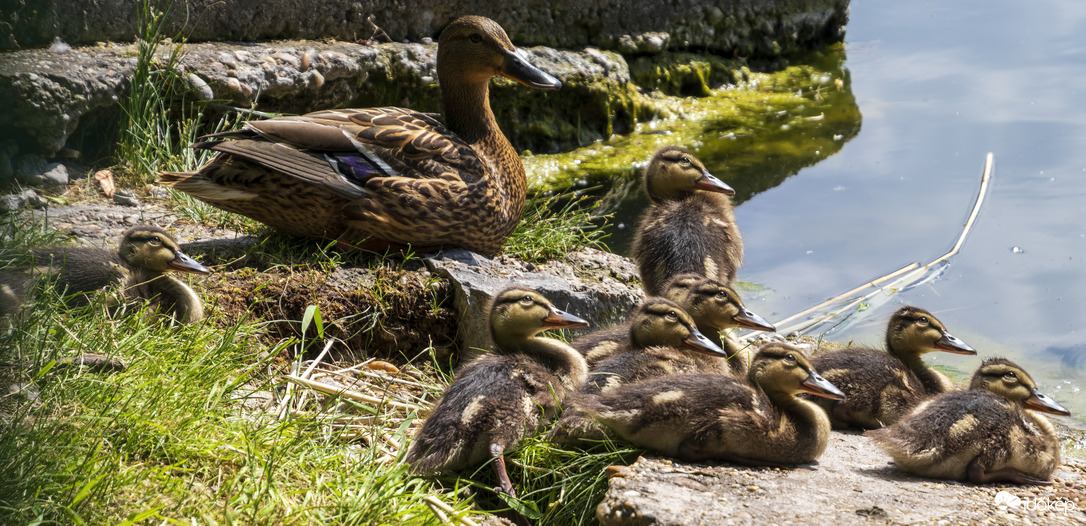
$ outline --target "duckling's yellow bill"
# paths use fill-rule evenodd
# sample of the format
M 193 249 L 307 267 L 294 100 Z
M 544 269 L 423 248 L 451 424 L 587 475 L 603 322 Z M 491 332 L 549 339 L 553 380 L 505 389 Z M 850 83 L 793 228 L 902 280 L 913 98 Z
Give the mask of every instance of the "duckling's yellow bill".
M 543 321 L 543 327 L 549 329 L 588 327 L 589 323 L 585 320 L 551 306 L 549 307 L 550 313 Z
M 961 340 L 948 333 L 943 333 L 943 335 L 935 344 L 935 348 L 941 351 L 947 352 L 955 354 L 973 355 L 977 354 L 976 350 Z
M 683 346 L 690 349 L 715 356 L 726 357 L 730 356 L 721 347 L 713 342 L 698 330 L 694 329 L 689 337 L 683 341 Z
M 740 309 L 739 313 L 733 317 L 733 321 L 737 324 L 737 326 L 742 328 L 762 331 L 775 332 L 776 330 L 775 326 L 757 314 L 744 307 Z
M 1027 409 L 1063 416 L 1069 416 L 1071 412 L 1049 397 L 1040 392 L 1038 389 L 1034 388 L 1030 397 L 1025 400 L 1024 405 Z
M 167 269 L 183 272 L 205 274 L 210 274 L 211 271 L 199 263 L 182 253 L 178 252 L 174 260 L 170 261 L 167 265 Z
M 834 400 L 844 400 L 846 395 L 831 383 L 812 370 L 806 380 L 800 384 L 800 391 L 814 395 Z
M 505 49 L 503 65 L 499 74 L 532 88 L 546 90 L 557 90 L 563 85 L 558 79 L 534 66 L 518 55 L 515 51 Z
M 706 171 L 702 171 L 702 176 L 695 181 L 695 188 L 702 190 L 713 192 L 723 193 L 727 195 L 735 195 L 735 190 L 727 184 Z

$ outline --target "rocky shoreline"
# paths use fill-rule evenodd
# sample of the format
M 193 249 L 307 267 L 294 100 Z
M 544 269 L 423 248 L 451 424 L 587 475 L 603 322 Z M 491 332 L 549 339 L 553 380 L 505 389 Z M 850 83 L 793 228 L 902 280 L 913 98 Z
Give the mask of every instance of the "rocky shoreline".
M 816 463 L 789 469 L 736 467 L 728 464 L 686 464 L 645 455 L 631 465 L 611 468 L 610 489 L 596 511 L 602 525 L 779 524 L 823 523 L 842 524 L 1028 524 L 1045 525 L 1086 524 L 1086 461 L 1065 457 L 1051 487 L 983 486 L 918 478 L 896 470 L 887 456 L 861 434 L 834 432 L 824 455 Z M 295 294 L 311 298 L 324 294 L 333 327 L 338 313 L 374 310 L 373 298 L 342 293 L 381 278 L 394 284 L 388 291 L 402 310 L 387 313 L 384 330 L 366 345 L 408 358 L 424 346 L 433 345 L 450 350 L 484 345 L 471 323 L 486 291 L 516 281 L 549 288 L 547 295 L 559 297 L 558 304 L 583 301 L 570 309 L 605 325 L 617 313 L 640 299 L 634 267 L 626 258 L 592 250 L 580 250 L 567 261 L 533 265 L 502 256 L 490 261 L 462 251 L 443 253 L 391 273 L 348 267 L 334 269 L 330 275 L 314 271 L 295 272 L 287 280 L 241 259 L 247 246 L 262 240 L 189 221 L 148 196 L 137 206 L 124 206 L 98 199 L 85 199 L 79 204 L 41 209 L 32 213 L 63 233 L 91 245 L 109 243 L 133 223 L 148 221 L 167 227 L 180 238 L 186 250 L 216 270 L 218 274 L 192 284 L 215 304 L 211 315 L 236 316 L 221 296 L 237 296 L 238 312 L 249 309 L 254 299 L 242 285 L 249 281 L 274 290 L 281 311 L 266 315 L 297 320 L 306 304 L 285 307 L 282 299 Z M 1086 438 L 1082 431 L 1061 425 L 1062 442 L 1081 451 Z M 432 311 L 408 300 L 430 294 L 444 295 L 447 308 Z M 270 332 L 297 330 L 292 322 L 284 322 Z M 317 281 L 328 287 L 315 294 L 309 283 Z M 799 343 L 810 351 L 817 343 L 810 341 Z M 314 272 L 313 281 L 304 280 L 305 272 Z M 345 303 L 337 312 L 331 300 Z M 339 329 L 345 334 L 355 329 L 345 325 Z

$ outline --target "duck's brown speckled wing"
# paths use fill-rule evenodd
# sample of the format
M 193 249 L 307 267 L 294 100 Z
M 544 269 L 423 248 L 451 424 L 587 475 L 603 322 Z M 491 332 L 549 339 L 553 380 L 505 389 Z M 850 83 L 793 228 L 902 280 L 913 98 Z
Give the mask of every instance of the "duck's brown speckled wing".
M 454 183 L 472 184 L 483 177 L 484 167 L 474 149 L 450 131 L 432 115 L 396 107 L 324 110 L 300 116 L 253 122 L 248 125 L 268 139 L 278 142 L 285 142 L 303 149 L 344 152 L 355 151 L 376 163 L 385 162 L 389 169 L 380 169 L 382 176 L 442 180 Z

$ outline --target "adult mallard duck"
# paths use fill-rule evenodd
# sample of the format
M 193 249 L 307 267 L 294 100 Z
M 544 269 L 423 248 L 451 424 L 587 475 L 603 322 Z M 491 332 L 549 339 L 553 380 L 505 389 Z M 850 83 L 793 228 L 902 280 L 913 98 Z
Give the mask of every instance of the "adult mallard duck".
M 644 170 L 644 190 L 651 203 L 639 221 L 631 251 L 631 258 L 637 263 L 643 287 L 648 295 L 660 295 L 667 280 L 681 273 L 692 272 L 732 285 L 743 256 L 742 240 L 735 220 L 730 198 L 735 193 L 732 188 L 710 174 L 701 162 L 684 148 L 672 146 L 663 148 L 656 152 Z
M 631 443 L 686 461 L 722 460 L 747 465 L 792 465 L 814 461 L 824 451 L 830 432 L 830 424 L 824 412 L 815 405 L 794 396 L 801 392 L 842 400 L 844 394 L 818 375 L 801 351 L 784 343 L 770 343 L 761 347 L 755 355 L 746 381 L 729 376 L 700 374 L 663 377 L 648 381 L 623 385 L 597 396 L 576 397 L 575 402 L 591 416 Z
M 1035 382 L 1021 367 L 1006 359 L 990 358 L 983 363 L 973 376 L 969 390 L 941 394 L 923 403 L 894 425 L 865 433 L 889 454 L 901 469 L 921 476 L 983 483 L 1006 482 L 1025 484 L 1052 485 L 1049 479 L 1060 461 L 1060 446 L 1051 422 L 1034 411 L 1065 416 L 1070 415 L 1069 411 L 1039 391 Z
M 587 367 L 581 355 L 561 341 L 535 335 L 546 329 L 584 327 L 588 322 L 557 309 L 543 296 L 532 290 L 516 287 L 498 293 L 490 308 L 489 321 L 496 352 L 479 357 L 462 367 L 416 436 L 406 458 L 416 475 L 429 475 L 465 469 L 488 459 L 492 461 L 503 491 L 513 495 L 513 487 L 505 470 L 503 452 L 517 446 L 523 438 L 534 433 L 557 414 L 566 396 L 585 380 Z
M 166 274 L 169 270 L 209 275 L 209 270 L 183 253 L 175 239 L 165 229 L 152 225 L 137 225 L 124 232 L 117 250 L 92 247 L 52 247 L 32 250 L 33 273 L 20 274 L 6 271 L 2 276 L 5 282 L 0 285 L 0 298 L 6 303 L 21 302 L 33 280 L 33 274 L 47 275 L 57 288 L 66 295 L 68 304 L 74 306 L 86 304 L 93 293 L 119 285 L 125 299 L 135 301 L 150 301 L 152 308 L 170 316 L 182 323 L 190 323 L 201 320 L 204 315 L 202 301 L 185 283 Z
M 735 327 L 759 331 L 776 331 L 775 327 L 761 316 L 748 309 L 734 289 L 717 280 L 691 273 L 686 273 L 675 277 L 666 284 L 664 296 L 680 305 L 694 320 L 699 330 L 713 338 L 727 353 L 727 363 L 732 373 L 740 378 L 745 378 L 753 354 L 749 346 L 741 345 L 734 337 L 724 332 Z
M 943 323 L 926 310 L 917 307 L 905 306 L 896 311 L 889 319 L 886 336 L 886 351 L 860 347 L 843 349 L 815 356 L 811 361 L 818 371 L 848 396 L 844 401 L 817 400 L 828 412 L 835 428 L 848 427 L 870 429 L 892 424 L 902 417 L 913 407 L 928 397 L 955 389 L 952 382 L 942 374 L 926 365 L 921 358 L 924 353 L 939 351 L 957 354 L 975 355 L 977 351 L 949 333 Z
M 489 104 L 489 79 L 500 75 L 537 89 L 558 89 L 562 83 L 522 59 L 502 28 L 492 20 L 472 15 L 454 20 L 439 37 L 437 68 L 444 108 L 443 123 L 433 115 L 395 107 L 332 110 L 246 123 L 243 130 L 212 135 L 216 140 L 192 145 L 221 153 L 197 172 L 160 174 L 162 184 L 190 194 L 217 207 L 247 216 L 291 234 L 330 239 L 371 249 L 411 246 L 423 250 L 452 245 L 492 256 L 521 219 L 526 193 L 525 171 L 519 157 L 497 125 Z

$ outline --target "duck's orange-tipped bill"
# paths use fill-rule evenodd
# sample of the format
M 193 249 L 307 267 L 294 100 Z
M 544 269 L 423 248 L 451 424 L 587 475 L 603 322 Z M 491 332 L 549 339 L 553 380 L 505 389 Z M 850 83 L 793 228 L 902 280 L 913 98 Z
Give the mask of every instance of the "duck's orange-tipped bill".
M 976 355 L 977 351 L 963 341 L 948 333 L 944 333 L 942 337 L 935 342 L 935 348 L 938 350 L 955 354 Z
M 1038 389 L 1033 389 L 1030 397 L 1025 400 L 1024 406 L 1029 409 L 1061 416 L 1069 416 L 1071 412 L 1045 394 L 1041 393 Z
M 683 341 L 683 346 L 690 349 L 715 356 L 724 357 L 730 356 L 722 348 L 711 340 L 698 330 L 694 329 L 689 337 Z
M 589 323 L 583 319 L 558 309 L 552 306 L 550 309 L 550 313 L 543 321 L 546 328 L 550 329 L 588 327 Z
M 735 190 L 730 186 L 706 171 L 702 171 L 702 175 L 695 183 L 695 188 L 702 190 L 713 192 L 723 193 L 727 195 L 735 195 Z
M 776 331 L 776 327 L 759 315 L 744 307 L 741 307 L 739 313 L 733 317 L 733 320 L 739 327 L 748 329 L 772 332 Z
M 181 252 L 177 252 L 174 260 L 170 261 L 167 265 L 167 269 L 183 272 L 205 274 L 209 274 L 212 272 L 202 265 Z
M 812 371 L 807 378 L 800 385 L 800 391 L 814 395 L 835 400 L 845 400 L 845 394 L 824 378 Z

